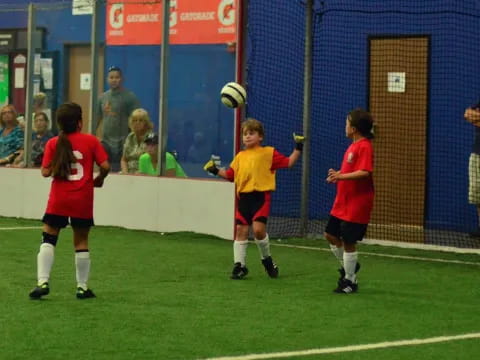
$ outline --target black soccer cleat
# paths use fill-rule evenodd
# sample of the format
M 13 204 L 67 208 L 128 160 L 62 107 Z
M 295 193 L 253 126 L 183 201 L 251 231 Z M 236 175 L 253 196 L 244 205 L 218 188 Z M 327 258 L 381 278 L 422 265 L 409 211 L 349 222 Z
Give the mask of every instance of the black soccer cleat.
M 244 278 L 248 274 L 248 270 L 246 266 L 242 266 L 241 263 L 238 262 L 234 264 L 234 267 L 232 271 L 231 278 L 231 279 L 240 280 Z
M 77 299 L 83 299 L 94 298 L 96 297 L 92 290 L 90 289 L 86 289 L 86 290 L 78 286 L 76 294 Z
M 354 283 L 348 279 L 344 279 L 340 281 L 339 280 L 337 288 L 333 290 L 336 293 L 345 294 L 356 293 L 358 290 L 358 283 Z
M 43 284 L 39 285 L 36 286 L 29 294 L 30 299 L 34 300 L 38 300 L 42 298 L 41 297 L 49 294 L 49 287 L 48 282 L 44 282 Z
M 262 263 L 265 269 L 265 270 L 270 278 L 277 278 L 279 273 L 279 270 L 277 266 L 273 261 L 272 257 L 270 255 L 262 260 Z
M 346 273 L 344 268 L 342 265 L 342 267 L 338 269 L 339 274 L 340 272 L 340 277 L 338 281 L 338 285 L 344 278 L 345 280 Z M 356 264 L 355 271 L 355 275 L 360 270 L 361 266 L 359 262 L 357 262 Z

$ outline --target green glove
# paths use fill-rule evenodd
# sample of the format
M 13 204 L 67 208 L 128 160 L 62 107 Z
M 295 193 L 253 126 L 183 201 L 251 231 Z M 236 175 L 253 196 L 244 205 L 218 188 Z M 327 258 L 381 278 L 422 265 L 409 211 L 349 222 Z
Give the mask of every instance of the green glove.
M 305 140 L 305 136 L 296 134 L 297 133 L 293 133 L 293 138 L 296 144 L 295 148 L 300 151 L 304 150 L 303 149 L 304 144 Z

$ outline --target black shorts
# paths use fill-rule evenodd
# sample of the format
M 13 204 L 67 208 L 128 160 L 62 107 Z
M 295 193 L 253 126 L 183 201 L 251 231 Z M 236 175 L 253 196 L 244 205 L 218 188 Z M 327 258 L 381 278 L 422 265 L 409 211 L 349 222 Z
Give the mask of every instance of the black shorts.
M 326 226 L 325 232 L 340 239 L 346 243 L 353 244 L 357 242 L 362 240 L 366 233 L 368 224 L 362 224 L 345 221 L 331 215 Z
M 270 211 L 271 193 L 269 192 L 265 192 L 253 191 L 255 192 L 244 193 L 240 193 L 237 199 L 237 207 L 235 216 L 236 224 L 241 225 L 251 225 L 253 221 L 261 222 L 266 224 L 268 216 Z
M 93 219 L 87 219 L 71 217 L 51 214 L 45 213 L 42 219 L 42 222 L 55 228 L 64 228 L 70 223 L 73 228 L 88 228 L 95 225 Z

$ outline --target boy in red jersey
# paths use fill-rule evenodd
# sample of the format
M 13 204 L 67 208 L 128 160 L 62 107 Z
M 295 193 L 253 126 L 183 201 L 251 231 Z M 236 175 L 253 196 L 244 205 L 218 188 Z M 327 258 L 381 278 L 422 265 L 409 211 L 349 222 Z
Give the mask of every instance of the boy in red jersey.
M 355 109 L 349 113 L 346 120 L 345 133 L 353 142 L 345 152 L 340 170 L 329 169 L 326 181 L 337 185 L 337 193 L 325 231 L 325 237 L 329 241 L 331 250 L 342 265 L 340 269 L 341 276 L 334 292 L 341 293 L 352 293 L 358 291 L 358 284 L 356 276 L 360 266 L 356 249 L 356 242 L 362 240 L 366 232 L 373 206 L 374 192 L 372 175 L 373 171 L 373 148 L 371 143 L 373 120 L 371 114 L 361 109 Z
M 38 299 L 49 293 L 49 279 L 54 257 L 54 251 L 60 231 L 70 223 L 73 229 L 74 237 L 77 289 L 76 298 L 83 299 L 95 297 L 94 293 L 87 286 L 90 267 L 90 258 L 88 248 L 88 236 L 90 228 L 93 224 L 93 199 L 94 187 L 102 187 L 104 180 L 110 169 L 107 155 L 99 141 L 95 136 L 81 133 L 82 123 L 82 111 L 80 106 L 74 103 L 65 103 L 59 107 L 56 114 L 58 126 L 60 130 L 59 136 L 52 138 L 47 142 L 41 168 L 42 177 L 53 177 L 46 211 L 43 217 L 43 238 L 37 258 L 37 271 L 38 279 L 37 286 L 29 293 L 30 299 Z M 94 161 L 100 167 L 100 174 L 93 178 Z
M 305 137 L 293 134 L 296 146 L 290 156 L 286 157 L 270 146 L 261 146 L 264 136 L 264 129 L 262 123 L 255 119 L 248 119 L 241 125 L 244 149 L 237 154 L 227 170 L 217 168 L 212 160 L 205 165 L 204 170 L 235 183 L 237 196 L 236 223 L 236 238 L 233 245 L 234 253 L 234 267 L 231 275 L 231 279 L 242 279 L 249 273 L 246 264 L 246 251 L 248 243 L 248 235 L 249 227 L 252 226 L 254 237 L 260 253 L 263 265 L 268 275 L 272 278 L 278 277 L 278 268 L 272 259 L 269 244 L 269 238 L 265 228 L 270 209 L 271 192 L 275 190 L 275 170 L 285 168 L 291 168 L 300 158 Z

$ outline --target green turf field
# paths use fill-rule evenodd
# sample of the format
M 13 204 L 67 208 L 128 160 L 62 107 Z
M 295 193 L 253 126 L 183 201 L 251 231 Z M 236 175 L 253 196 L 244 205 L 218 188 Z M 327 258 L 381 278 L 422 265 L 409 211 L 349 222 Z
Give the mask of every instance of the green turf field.
M 350 295 L 332 294 L 337 278 L 337 262 L 327 250 L 324 241 L 291 239 L 271 243 L 307 245 L 313 249 L 302 249 L 272 246 L 273 255 L 280 268 L 279 279 L 270 279 L 265 275 L 255 244 L 250 244 L 248 252 L 249 277 L 241 282 L 228 279 L 232 264 L 232 247 L 230 242 L 203 235 L 188 233 L 162 234 L 108 227 L 97 227 L 92 230 L 90 247 L 92 260 L 91 286 L 98 298 L 81 301 L 75 298 L 75 275 L 71 231 L 65 229 L 60 236 L 51 281 L 51 293 L 42 301 L 28 300 L 28 293 L 36 283 L 36 259 L 41 231 L 24 227 L 41 225 L 37 221 L 0 218 L 0 359 L 7 359 L 201 359 L 261 353 L 277 353 L 405 340 L 480 333 L 479 288 L 480 260 L 479 255 L 463 255 L 362 245 L 360 251 L 371 255 L 360 254 L 359 293 Z M 278 357 L 263 357 L 270 359 L 370 359 L 473 359 L 480 355 L 480 337 L 476 338 L 412 346 L 392 347 L 321 355 Z M 467 262 L 459 263 L 384 257 L 380 254 L 433 258 Z

